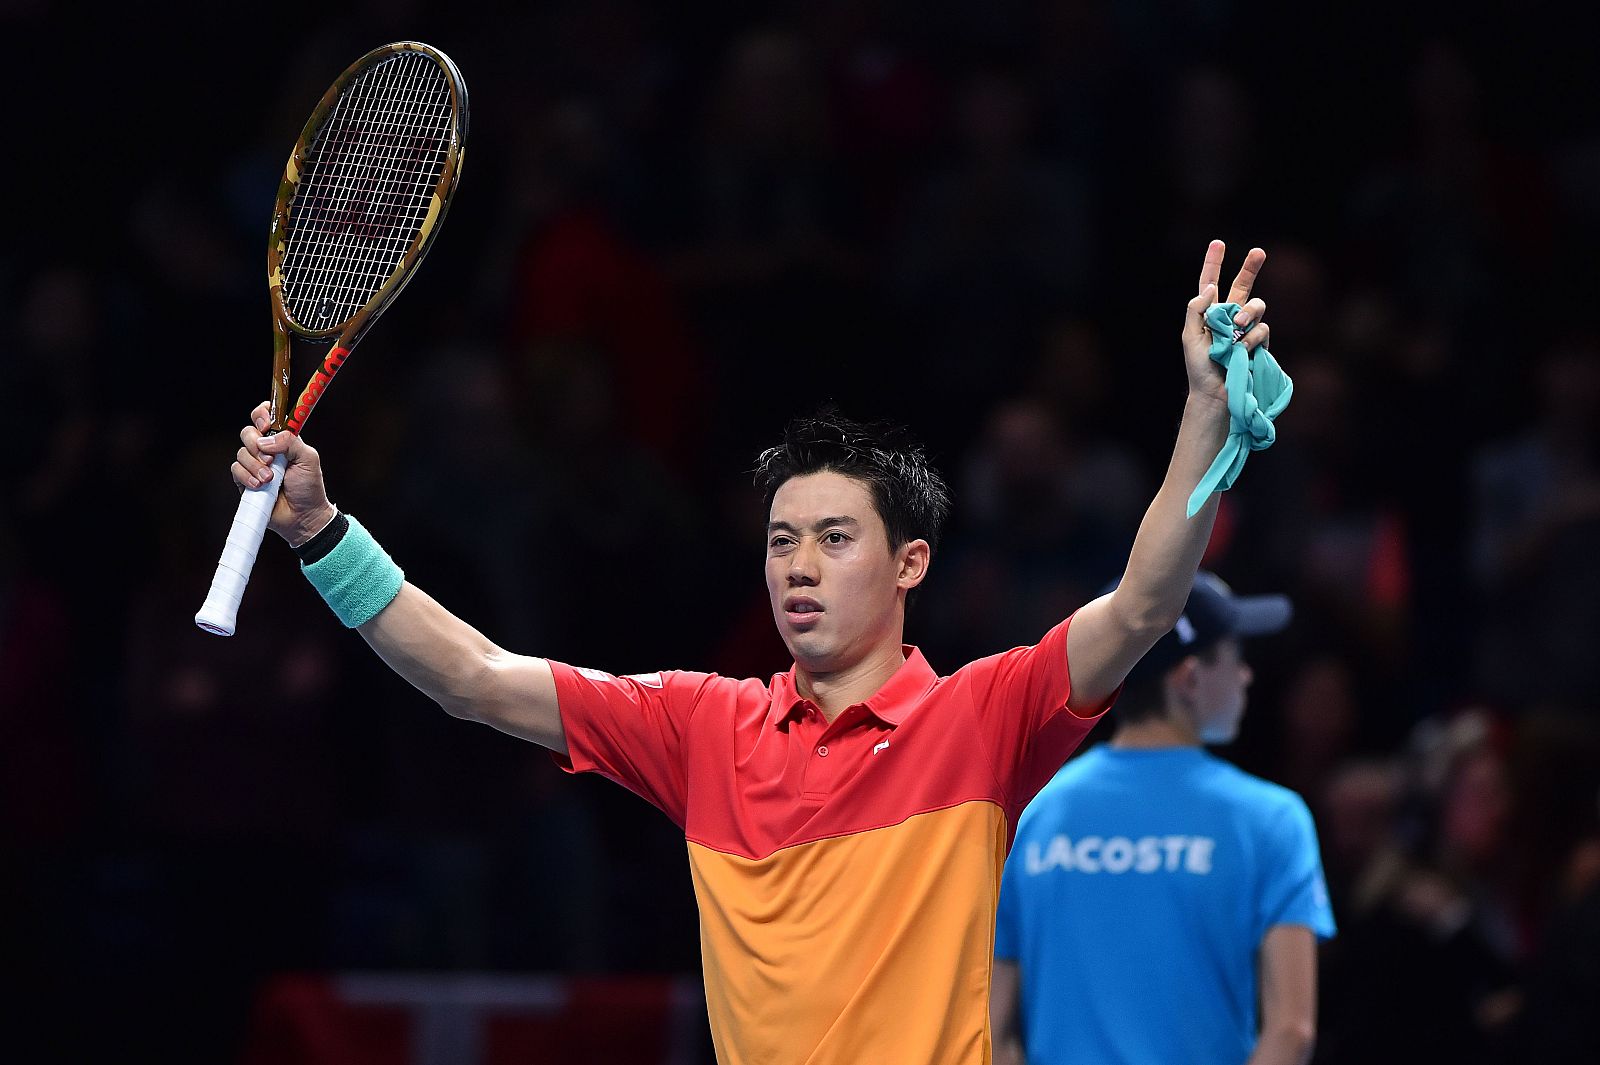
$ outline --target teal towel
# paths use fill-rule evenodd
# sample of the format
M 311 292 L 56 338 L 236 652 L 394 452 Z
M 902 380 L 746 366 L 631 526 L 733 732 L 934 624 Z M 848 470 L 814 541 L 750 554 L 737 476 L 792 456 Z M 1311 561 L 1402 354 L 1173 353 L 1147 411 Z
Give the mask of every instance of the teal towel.
M 1250 451 L 1268 449 L 1275 440 L 1274 420 L 1288 405 L 1294 388 L 1291 380 L 1264 346 L 1256 350 L 1253 358 L 1242 341 L 1235 339 L 1234 317 L 1241 309 L 1238 304 L 1214 304 L 1206 313 L 1206 322 L 1213 336 L 1209 357 L 1223 366 L 1230 419 L 1229 437 L 1189 498 L 1186 514 L 1192 518 L 1214 492 L 1230 489 L 1243 467 Z

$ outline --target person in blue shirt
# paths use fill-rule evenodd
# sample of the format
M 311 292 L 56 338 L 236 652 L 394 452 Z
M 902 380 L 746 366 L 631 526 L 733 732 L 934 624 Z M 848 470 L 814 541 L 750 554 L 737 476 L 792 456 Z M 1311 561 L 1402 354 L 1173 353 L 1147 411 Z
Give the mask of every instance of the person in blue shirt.
M 1228 743 L 1238 731 L 1252 674 L 1242 657 L 1240 638 L 1280 631 L 1291 617 L 1284 596 L 1237 597 L 1215 574 L 1200 571 L 1179 621 L 1134 668 L 1114 712 L 1119 726 L 1112 739 L 1065 765 L 1023 813 L 1001 885 L 991 1006 L 997 1065 L 1152 1063 L 1304 1063 L 1310 1056 L 1315 1034 L 1316 942 L 1335 933 L 1315 831 L 1306 803 L 1292 791 L 1246 773 L 1205 751 L 1202 745 Z

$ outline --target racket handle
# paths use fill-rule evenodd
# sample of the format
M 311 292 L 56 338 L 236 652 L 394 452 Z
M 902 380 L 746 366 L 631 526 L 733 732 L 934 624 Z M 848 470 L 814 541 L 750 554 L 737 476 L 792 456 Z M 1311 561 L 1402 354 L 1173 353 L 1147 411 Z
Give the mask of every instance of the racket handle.
M 279 453 L 272 459 L 273 478 L 264 485 L 243 492 L 208 594 L 194 621 L 200 628 L 216 635 L 231 636 L 235 633 L 237 612 L 283 480 L 287 461 L 285 453 Z

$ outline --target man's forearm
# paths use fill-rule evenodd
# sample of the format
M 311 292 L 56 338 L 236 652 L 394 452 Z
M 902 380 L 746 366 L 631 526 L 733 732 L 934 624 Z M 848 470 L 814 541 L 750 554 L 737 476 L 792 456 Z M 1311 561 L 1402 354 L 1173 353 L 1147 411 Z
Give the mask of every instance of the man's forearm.
M 1310 1059 L 1314 1045 L 1314 1033 L 1307 1029 L 1295 1027 L 1264 1028 L 1255 1048 L 1245 1065 L 1304 1065 Z
M 1014 1036 L 1009 1036 L 1004 1038 L 998 1038 L 994 1041 L 993 1050 L 993 1065 L 1027 1065 L 1026 1057 L 1020 1040 Z
M 553 672 L 546 660 L 507 653 L 403 578 L 398 568 L 353 518 L 334 528 L 338 513 L 326 495 L 318 452 L 294 432 L 267 435 L 270 403 L 264 401 L 251 412 L 251 423 L 240 432 L 242 447 L 232 468 L 233 481 L 241 490 L 260 486 L 279 456 L 285 460 L 278 516 L 270 527 L 294 547 L 306 550 L 302 559 L 308 577 L 343 623 L 353 626 L 392 669 L 454 716 L 481 721 L 509 733 L 567 753 Z M 343 548 L 349 549 L 337 563 L 329 560 Z
M 1228 435 L 1228 413 L 1224 402 L 1191 393 L 1186 403 L 1174 450 L 1164 481 L 1142 520 L 1130 554 L 1126 573 L 1116 593 L 1117 608 L 1131 629 L 1140 630 L 1169 628 L 1183 609 L 1215 522 L 1219 497 L 1215 493 L 1191 519 L 1186 512 L 1189 497 L 1225 443 Z
M 1303 1065 L 1311 1056 L 1316 1033 L 1316 938 L 1310 928 L 1298 925 L 1278 925 L 1269 929 L 1258 950 L 1261 1014 L 1260 1037 L 1246 1065 Z
M 994 1065 L 1026 1065 L 1020 1030 L 1021 970 L 1018 962 L 1001 958 L 996 960 L 992 973 L 990 1006 Z
M 455 716 L 468 717 L 471 705 L 485 685 L 490 659 L 499 649 L 478 631 L 449 612 L 419 588 L 407 582 L 389 605 L 357 630 L 384 662 L 403 678 Z
M 406 582 L 392 602 L 357 630 L 384 662 L 453 716 L 483 722 L 507 733 L 565 754 L 566 748 L 551 668 L 545 660 L 504 651 L 466 622 L 455 616 L 418 588 Z

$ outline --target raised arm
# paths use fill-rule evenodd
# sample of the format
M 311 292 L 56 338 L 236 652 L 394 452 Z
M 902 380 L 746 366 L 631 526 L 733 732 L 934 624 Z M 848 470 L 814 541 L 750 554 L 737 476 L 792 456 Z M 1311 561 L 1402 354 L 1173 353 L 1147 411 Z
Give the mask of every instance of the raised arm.
M 1123 579 L 1113 591 L 1081 608 L 1067 633 L 1072 683 L 1071 707 L 1077 711 L 1098 708 L 1115 691 L 1141 657 L 1178 621 L 1212 530 L 1218 505 L 1215 494 L 1192 519 L 1186 516 L 1187 500 L 1228 438 L 1229 419 L 1223 369 L 1210 358 L 1211 335 L 1204 314 L 1216 301 L 1225 245 L 1212 240 L 1203 261 L 1197 296 L 1188 303 L 1182 338 L 1189 390 L 1174 450 L 1165 477 L 1138 530 Z M 1235 323 L 1248 330 L 1243 340 L 1252 351 L 1266 342 L 1265 303 L 1249 295 L 1267 255 L 1260 248 L 1249 251 L 1226 299 L 1243 307 Z
M 408 581 L 390 603 L 357 629 L 365 640 L 392 669 L 454 716 L 481 722 L 563 754 L 567 753 L 552 671 L 546 660 L 506 652 Z M 288 467 L 268 526 L 296 548 L 305 544 L 330 524 L 337 512 L 327 498 L 318 451 L 290 432 L 263 437 L 268 421 L 265 402 L 252 411 L 252 424 L 241 431 L 241 447 L 232 468 L 233 481 L 242 488 L 254 488 L 271 476 L 272 456 L 285 452 Z

